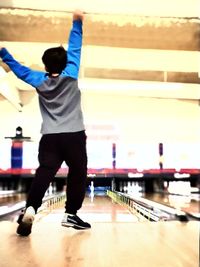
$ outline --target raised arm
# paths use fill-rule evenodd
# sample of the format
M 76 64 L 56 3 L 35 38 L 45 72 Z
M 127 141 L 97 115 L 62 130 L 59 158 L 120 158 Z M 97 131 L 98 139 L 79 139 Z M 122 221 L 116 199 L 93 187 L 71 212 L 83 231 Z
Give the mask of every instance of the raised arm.
M 6 48 L 4 48 L 0 47 L 0 56 L 2 59 L 9 67 L 18 78 L 31 85 L 34 87 L 38 87 L 42 83 L 45 78 L 45 72 L 35 71 L 21 64 L 13 58 L 13 56 L 8 52 Z
M 67 65 L 64 71 L 66 74 L 66 75 L 71 77 L 77 80 L 79 72 L 81 55 L 82 41 L 82 27 L 84 16 L 83 12 L 78 10 L 76 10 L 73 14 L 73 24 L 69 37 L 68 47 L 67 54 Z

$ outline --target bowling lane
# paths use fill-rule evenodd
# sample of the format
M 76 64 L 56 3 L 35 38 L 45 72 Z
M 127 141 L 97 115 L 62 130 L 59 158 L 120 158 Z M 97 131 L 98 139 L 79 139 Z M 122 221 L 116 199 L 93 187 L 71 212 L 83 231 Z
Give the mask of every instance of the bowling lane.
M 127 194 L 134 198 L 135 197 L 140 197 L 171 207 L 191 214 L 200 218 L 200 212 L 199 208 L 200 204 L 200 189 L 196 187 L 191 187 L 190 182 L 184 181 L 173 181 L 165 184 L 165 189 L 162 191 L 151 193 L 145 193 L 145 188 L 144 183 L 140 182 L 134 182 L 127 181 L 123 182 L 120 182 L 120 186 L 119 188 L 121 193 Z
M 98 193 L 96 194 L 88 194 L 85 198 L 83 205 L 79 212 L 80 217 L 84 220 L 90 221 L 91 223 L 96 222 L 107 222 L 111 223 L 122 222 L 137 222 L 145 219 L 141 215 L 136 213 L 134 216 L 131 212 L 124 207 L 120 205 L 115 203 L 104 193 L 99 195 Z M 35 222 L 43 220 L 46 221 L 61 221 L 64 213 L 64 200 L 56 202 L 50 206 L 44 204 L 36 216 Z M 10 207 L 15 205 L 25 199 L 25 194 L 20 194 L 10 197 L 5 197 L 1 204 L 0 211 L 3 209 L 6 210 Z M 0 220 L 14 221 L 18 218 L 19 211 L 15 212 L 7 215 L 0 218 Z
M 200 205 L 200 198 L 199 194 L 184 195 L 180 195 L 164 193 L 155 193 L 151 194 L 144 194 L 144 196 L 143 197 L 149 200 L 154 201 L 158 203 L 172 207 L 178 210 L 182 210 L 182 211 L 190 213 L 190 214 L 199 215 L 200 213 L 199 209 Z
M 17 193 L 13 191 L 12 192 L 6 191 L 8 192 L 4 191 L 3 192 L 2 194 L 0 191 L 0 207 L 4 205 L 10 205 L 18 203 L 16 202 L 24 201 L 26 196 L 26 194 L 21 193 Z
M 78 214 L 82 219 L 92 223 L 114 223 L 125 222 L 129 223 L 134 222 L 138 222 L 139 220 L 139 216 L 131 214 L 128 209 L 112 201 L 110 197 L 106 196 L 105 194 L 101 195 L 96 194 L 98 195 L 87 195 L 85 199 L 82 207 L 78 213 Z M 57 221 L 62 220 L 63 215 L 64 211 L 64 202 L 62 206 L 56 206 L 56 208 L 51 210 L 49 210 L 49 215 L 46 209 L 40 213 L 40 220 L 45 221 Z M 44 215 L 46 216 L 42 216 L 42 213 L 46 214 Z
M 84 231 L 78 231 L 74 229 L 61 226 L 61 220 L 64 210 L 62 202 L 44 210 L 37 215 L 33 227 L 32 235 L 26 238 L 15 235 L 16 227 L 16 222 L 4 221 L 0 222 L 0 235 L 3 246 L 0 246 L 0 251 L 1 267 L 12 267 L 20 265 L 20 267 L 34 267 L 38 266 L 43 267 L 94 267 L 108 267 L 112 266 L 119 267 L 123 266 L 130 267 L 138 266 L 143 267 L 156 266 L 169 267 L 175 267 L 179 266 L 188 267 L 198 267 L 198 247 L 199 227 L 198 222 L 190 222 L 186 223 L 174 222 L 164 222 L 152 223 L 148 222 L 140 223 L 135 222 L 133 215 L 128 212 L 125 208 L 115 203 L 109 198 L 105 196 L 86 197 L 82 208 L 79 213 L 80 217 L 87 221 L 91 222 L 92 228 Z
M 21 193 L 17 193 L 14 191 L 12 191 L 8 190 L 10 191 L 5 191 L 1 193 L 0 194 L 0 221 L 4 220 L 8 220 L 12 221 L 15 220 L 16 215 L 18 214 L 20 209 L 21 209 L 25 206 L 25 202 L 26 194 Z

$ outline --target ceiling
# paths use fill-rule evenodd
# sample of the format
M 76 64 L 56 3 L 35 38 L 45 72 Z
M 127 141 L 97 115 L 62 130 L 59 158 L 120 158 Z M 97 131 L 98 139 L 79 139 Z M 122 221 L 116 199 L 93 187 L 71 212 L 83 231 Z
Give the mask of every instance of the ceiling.
M 82 86 L 91 90 L 99 90 L 100 85 L 104 90 L 119 90 L 142 96 L 155 97 L 165 97 L 195 99 L 200 99 L 199 86 L 200 58 L 199 54 L 200 46 L 200 22 L 197 10 L 200 1 L 192 0 L 173 0 L 161 2 L 157 0 L 141 0 L 140 4 L 135 0 L 110 0 L 107 6 L 107 0 L 102 0 L 97 9 L 97 1 L 83 1 L 74 1 L 70 3 L 63 0 L 57 0 L 56 5 L 45 0 L 39 1 L 22 1 L 18 0 L 8 1 L 1 0 L 0 7 L 0 42 L 23 64 L 35 69 L 43 69 L 41 55 L 45 49 L 52 46 L 66 43 L 71 25 L 71 11 L 80 6 L 87 12 L 84 22 L 84 28 L 83 47 L 80 76 Z M 7 73 L 0 75 L 0 93 L 20 110 L 20 92 L 32 89 L 16 79 L 5 65 L 1 61 L 0 64 Z M 6 83 L 8 84 L 6 94 L 4 88 Z
M 106 0 L 97 1 L 99 0 L 75 0 L 71 1 L 61 0 L 54 1 L 44 0 L 5 0 L 1 0 L 0 7 L 11 7 L 16 8 L 44 10 L 68 11 L 72 11 L 77 8 L 81 9 L 88 13 L 97 14 L 132 14 L 142 16 L 151 16 L 178 17 L 199 17 L 199 9 L 200 5 L 199 0 L 140 0 L 109 0 L 109 2 Z

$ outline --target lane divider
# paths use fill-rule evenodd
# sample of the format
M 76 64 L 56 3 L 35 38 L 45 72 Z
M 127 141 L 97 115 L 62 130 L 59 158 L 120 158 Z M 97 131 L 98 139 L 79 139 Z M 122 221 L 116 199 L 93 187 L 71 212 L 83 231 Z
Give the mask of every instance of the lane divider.
M 116 202 L 127 207 L 130 211 L 132 213 L 136 216 L 136 212 L 144 217 L 149 221 L 155 221 L 153 222 L 163 221 L 167 221 L 178 220 L 183 222 L 187 222 L 189 220 L 188 216 L 189 215 L 184 212 L 152 201 L 142 198 L 135 198 L 127 194 L 115 191 L 111 191 L 107 190 L 107 195 Z

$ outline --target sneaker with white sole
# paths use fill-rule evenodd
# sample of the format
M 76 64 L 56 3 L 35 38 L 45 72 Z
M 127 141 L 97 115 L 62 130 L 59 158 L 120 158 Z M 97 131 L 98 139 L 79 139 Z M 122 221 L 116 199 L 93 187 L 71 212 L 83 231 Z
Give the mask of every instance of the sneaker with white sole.
M 17 234 L 21 235 L 22 236 L 27 236 L 31 233 L 33 221 L 34 221 L 35 214 L 35 210 L 34 209 L 32 206 L 29 206 L 27 209 L 20 214 L 18 219 L 17 222 L 20 225 L 17 228 Z
M 91 225 L 89 223 L 85 222 L 82 220 L 76 215 L 65 213 L 65 214 L 62 220 L 61 225 L 65 227 L 71 227 L 78 230 L 82 230 L 91 228 Z

